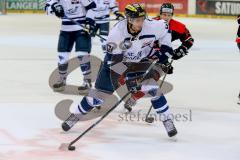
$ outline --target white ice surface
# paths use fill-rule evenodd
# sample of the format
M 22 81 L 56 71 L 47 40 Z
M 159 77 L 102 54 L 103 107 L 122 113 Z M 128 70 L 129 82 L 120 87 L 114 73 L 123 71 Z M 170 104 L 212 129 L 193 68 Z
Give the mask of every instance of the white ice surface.
M 80 123 L 69 133 L 63 133 L 60 128 L 61 121 L 57 119 L 54 113 L 54 107 L 60 100 L 68 98 L 78 102 L 82 96 L 64 95 L 52 92 L 48 85 L 48 78 L 56 66 L 57 62 L 56 48 L 59 29 L 59 21 L 54 17 L 48 17 L 44 15 L 22 15 L 10 14 L 6 16 L 0 16 L 0 66 L 1 70 L 0 79 L 0 160 L 62 160 L 76 160 L 80 159 L 89 160 L 108 160 L 112 159 L 121 160 L 143 159 L 182 160 L 227 160 L 240 160 L 240 124 L 240 106 L 236 104 L 240 86 L 240 75 L 239 71 L 240 65 L 240 55 L 234 42 L 237 26 L 236 22 L 232 20 L 182 18 L 178 19 L 187 24 L 195 40 L 195 44 L 188 56 L 174 64 L 175 69 L 173 75 L 167 77 L 167 81 L 174 84 L 174 88 L 167 96 L 172 111 L 177 114 L 191 114 L 191 121 L 183 122 L 176 122 L 176 126 L 179 132 L 177 143 L 167 138 L 164 128 L 160 122 L 149 125 L 141 121 L 139 122 L 121 121 L 122 105 L 107 118 L 89 134 L 76 144 L 77 150 L 73 152 L 67 152 L 59 151 L 58 148 L 61 143 L 71 141 L 85 129 L 95 120 Z M 134 112 L 145 114 L 150 104 L 148 99 L 140 100 Z M 70 83 L 81 84 L 81 72 L 77 70 L 70 75 Z M 94 45 L 92 54 L 102 58 L 99 40 L 95 38 L 93 43 Z

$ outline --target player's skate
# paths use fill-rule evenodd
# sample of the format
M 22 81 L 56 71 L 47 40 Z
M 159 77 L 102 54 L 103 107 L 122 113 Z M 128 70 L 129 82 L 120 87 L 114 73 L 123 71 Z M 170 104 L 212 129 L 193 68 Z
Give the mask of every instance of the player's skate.
M 66 83 L 66 79 L 64 78 L 60 78 L 57 83 L 56 82 L 53 86 L 53 90 L 56 92 L 61 92 L 65 90 Z
M 85 79 L 82 85 L 79 87 L 78 88 L 79 91 L 83 90 L 87 90 L 91 88 L 92 87 L 91 80 L 92 79 Z
M 131 97 L 125 102 L 124 107 L 127 111 L 127 112 L 131 112 L 132 111 L 132 107 L 136 105 L 136 100 Z
M 62 124 L 62 129 L 65 131 L 67 131 L 71 129 L 79 120 L 78 116 L 74 114 L 72 114 L 66 119 L 68 120 L 65 120 Z
M 164 126 L 167 132 L 169 137 L 173 137 L 177 135 L 177 131 L 172 120 L 170 119 L 166 119 L 168 120 L 163 121 Z

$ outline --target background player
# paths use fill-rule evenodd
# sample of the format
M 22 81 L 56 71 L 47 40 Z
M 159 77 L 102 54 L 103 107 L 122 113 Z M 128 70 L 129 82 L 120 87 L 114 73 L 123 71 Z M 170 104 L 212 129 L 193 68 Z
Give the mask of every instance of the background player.
M 83 85 L 79 87 L 79 90 L 83 90 L 91 88 L 91 78 L 90 73 L 91 75 L 90 55 L 89 54 L 91 50 L 91 38 L 90 33 L 92 33 L 95 26 L 94 17 L 94 12 L 91 10 L 97 6 L 93 0 L 49 0 L 46 4 L 45 11 L 46 9 L 47 14 L 54 14 L 58 17 L 62 19 L 62 24 L 58 42 L 58 68 L 60 77 L 57 83 L 53 85 L 54 91 L 63 91 L 65 88 L 67 75 L 68 63 L 69 55 L 75 42 L 75 50 L 78 58 L 80 62 L 80 67 L 82 71 L 84 77 L 83 81 Z M 84 25 L 86 28 L 81 27 L 67 18 L 70 18 L 79 23 Z
M 161 20 L 162 19 L 168 22 L 169 26 L 169 28 L 171 31 L 172 37 L 172 41 L 179 40 L 181 41 L 181 45 L 176 49 L 174 50 L 174 54 L 173 59 L 176 60 L 180 59 L 181 58 L 186 55 L 187 55 L 189 49 L 192 47 L 194 40 L 191 35 L 189 31 L 184 24 L 172 18 L 174 14 L 174 6 L 170 3 L 163 3 L 161 7 L 160 8 L 160 15 L 157 17 L 153 19 L 157 20 Z M 132 106 L 136 105 L 136 100 L 144 96 L 144 94 L 140 92 L 138 92 L 134 94 L 125 102 L 124 106 L 129 112 L 132 110 Z M 173 67 L 169 65 L 168 57 L 164 55 L 162 56 L 161 57 L 161 63 L 168 67 L 166 70 L 168 70 L 167 72 L 168 74 L 172 74 L 173 72 Z
M 110 17 L 110 12 L 113 12 L 116 17 L 116 20 L 120 20 L 125 18 L 124 17 L 119 11 L 119 9 L 117 5 L 115 0 L 94 0 L 97 6 L 97 7 L 92 10 L 95 12 L 95 19 L 96 25 L 94 31 L 94 33 L 98 32 L 99 29 L 99 34 L 104 38 L 106 39 L 109 32 L 110 22 L 109 23 Z M 102 48 L 104 52 L 106 48 L 106 41 L 102 39 L 100 39 L 102 44 Z M 94 37 L 94 34 L 93 35 Z
M 237 22 L 238 20 L 238 25 L 237 38 L 236 39 L 237 45 L 239 49 L 240 52 L 240 15 L 238 15 Z
M 239 26 L 238 27 L 237 38 L 236 39 L 237 45 L 239 49 L 240 52 L 240 16 L 239 14 L 237 19 L 238 23 Z M 238 97 L 239 99 L 238 105 L 239 104 L 240 106 L 240 92 Z
M 101 67 L 95 84 L 96 89 L 92 89 L 87 96 L 85 96 L 77 106 L 74 106 L 75 110 L 70 116 L 62 125 L 63 130 L 67 131 L 73 127 L 82 117 L 90 112 L 93 108 L 97 106 L 101 106 L 108 97 L 113 93 L 115 89 L 119 87 L 119 78 L 129 67 L 123 62 L 129 62 L 131 67 L 135 64 L 139 64 L 143 59 L 148 59 L 153 55 L 160 57 L 159 53 L 168 55 L 172 55 L 173 51 L 171 45 L 171 35 L 168 29 L 168 26 L 166 22 L 162 20 L 160 21 L 155 21 L 146 19 L 146 14 L 145 10 L 142 5 L 136 4 L 126 6 L 125 11 L 126 19 L 117 23 L 111 31 L 108 37 L 107 44 L 107 53 L 105 56 L 104 63 Z M 164 95 L 161 92 L 157 83 L 155 83 L 150 90 L 152 90 L 152 97 L 151 102 L 153 106 L 157 113 L 161 115 L 160 118 L 164 125 L 169 136 L 171 137 L 176 135 L 177 131 L 174 125 L 173 120 L 169 117 L 170 113 L 168 105 Z M 160 52 L 152 52 L 154 45 L 156 41 L 161 45 Z M 142 89 L 132 85 L 132 90 Z

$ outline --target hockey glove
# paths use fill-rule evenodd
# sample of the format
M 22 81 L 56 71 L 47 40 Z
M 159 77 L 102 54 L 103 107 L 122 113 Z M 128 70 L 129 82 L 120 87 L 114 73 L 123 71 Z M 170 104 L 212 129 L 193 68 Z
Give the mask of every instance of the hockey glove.
M 186 54 L 187 56 L 188 51 L 186 47 L 182 46 L 180 46 L 180 47 L 174 50 L 172 58 L 173 60 L 177 60 L 185 56 Z
M 64 17 L 65 13 L 64 12 L 63 6 L 57 3 L 54 3 L 51 7 L 56 16 L 60 18 Z
M 96 23 L 95 22 L 93 19 L 87 17 L 86 20 L 85 26 L 84 30 L 93 37 L 94 37 L 96 33 L 95 32 Z

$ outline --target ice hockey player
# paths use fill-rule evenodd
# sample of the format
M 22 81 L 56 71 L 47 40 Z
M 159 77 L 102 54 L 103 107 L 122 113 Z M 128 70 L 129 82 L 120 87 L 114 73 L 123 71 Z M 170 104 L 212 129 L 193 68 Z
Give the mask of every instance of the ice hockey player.
M 83 81 L 83 85 L 79 87 L 79 90 L 85 90 L 91 88 L 91 73 L 90 56 L 89 54 L 91 50 L 91 38 L 90 34 L 92 33 L 95 26 L 94 13 L 92 9 L 96 7 L 96 3 L 92 0 L 48 0 L 45 7 L 47 14 L 54 14 L 58 17 L 62 19 L 62 23 L 58 43 L 58 68 L 60 77 L 57 83 L 53 85 L 54 91 L 59 91 L 59 92 L 64 90 L 66 85 L 67 73 L 69 56 L 75 42 L 75 48 L 76 54 L 80 62 L 80 67 L 84 77 Z M 70 18 L 84 26 L 80 26 L 68 19 Z
M 240 16 L 239 14 L 237 19 L 238 23 L 238 27 L 237 38 L 236 39 L 237 45 L 239 49 L 240 52 Z M 238 104 L 240 105 L 240 92 L 238 96 L 239 100 Z
M 240 52 L 240 16 L 239 14 L 237 19 L 238 23 L 238 27 L 237 38 L 236 39 L 237 45 L 239 49 Z
M 160 15 L 157 17 L 153 19 L 157 20 L 161 20 L 162 19 L 168 22 L 169 26 L 170 31 L 171 29 L 172 35 L 172 41 L 179 40 L 181 41 L 181 45 L 176 49 L 174 51 L 175 55 L 174 53 L 173 59 L 176 60 L 180 59 L 181 58 L 186 55 L 187 55 L 189 49 L 192 47 L 194 40 L 191 35 L 189 31 L 184 24 L 172 18 L 174 14 L 174 6 L 170 3 L 163 3 L 161 7 L 160 8 Z M 131 96 L 126 102 L 124 105 L 125 109 L 129 112 L 131 112 L 133 106 L 136 105 L 136 101 L 144 96 L 144 95 L 145 94 L 140 91 Z M 162 56 L 161 58 L 162 62 L 160 62 L 166 65 L 166 66 L 170 65 L 168 61 L 168 57 L 166 56 Z M 173 67 L 171 66 L 169 66 L 168 74 L 172 74 L 173 72 Z
M 107 41 L 107 53 L 105 56 L 104 62 L 100 69 L 95 85 L 95 90 L 91 89 L 87 97 L 86 95 L 77 106 L 71 106 L 76 109 L 69 117 L 69 118 L 62 123 L 62 129 L 66 131 L 70 130 L 78 121 L 91 111 L 94 107 L 102 105 L 105 100 L 110 96 L 119 85 L 119 78 L 128 68 L 124 62 L 139 64 L 143 60 L 150 59 L 151 56 L 155 56 L 160 57 L 159 53 L 172 57 L 173 51 L 171 44 L 171 34 L 168 27 L 168 24 L 163 20 L 156 21 L 147 19 L 145 10 L 143 6 L 139 4 L 133 4 L 125 6 L 125 13 L 126 19 L 123 20 L 117 23 L 110 32 Z M 170 116 L 169 106 L 165 97 L 161 92 L 157 83 L 156 82 L 152 89 L 152 97 L 151 102 L 153 107 L 160 116 L 169 137 L 173 137 L 178 133 Z M 134 85 L 137 83 L 131 83 L 132 90 L 137 90 L 142 89 Z M 157 48 L 161 52 L 153 52 L 156 43 L 161 46 Z M 111 72 L 115 73 L 113 76 Z
M 104 53 L 106 49 L 106 42 L 107 41 L 103 40 L 106 39 L 109 33 L 110 24 L 109 19 L 110 21 L 110 12 L 114 13 L 115 17 L 116 15 L 116 20 L 120 20 L 124 19 L 124 17 L 119 11 L 119 9 L 117 5 L 115 0 L 95 0 L 97 7 L 92 10 L 95 12 L 95 18 L 96 26 L 94 30 L 94 33 L 97 33 L 99 30 L 99 35 L 101 35 L 104 39 L 101 39 L 100 40 L 102 44 L 102 48 Z M 94 34 L 93 35 L 94 37 Z

